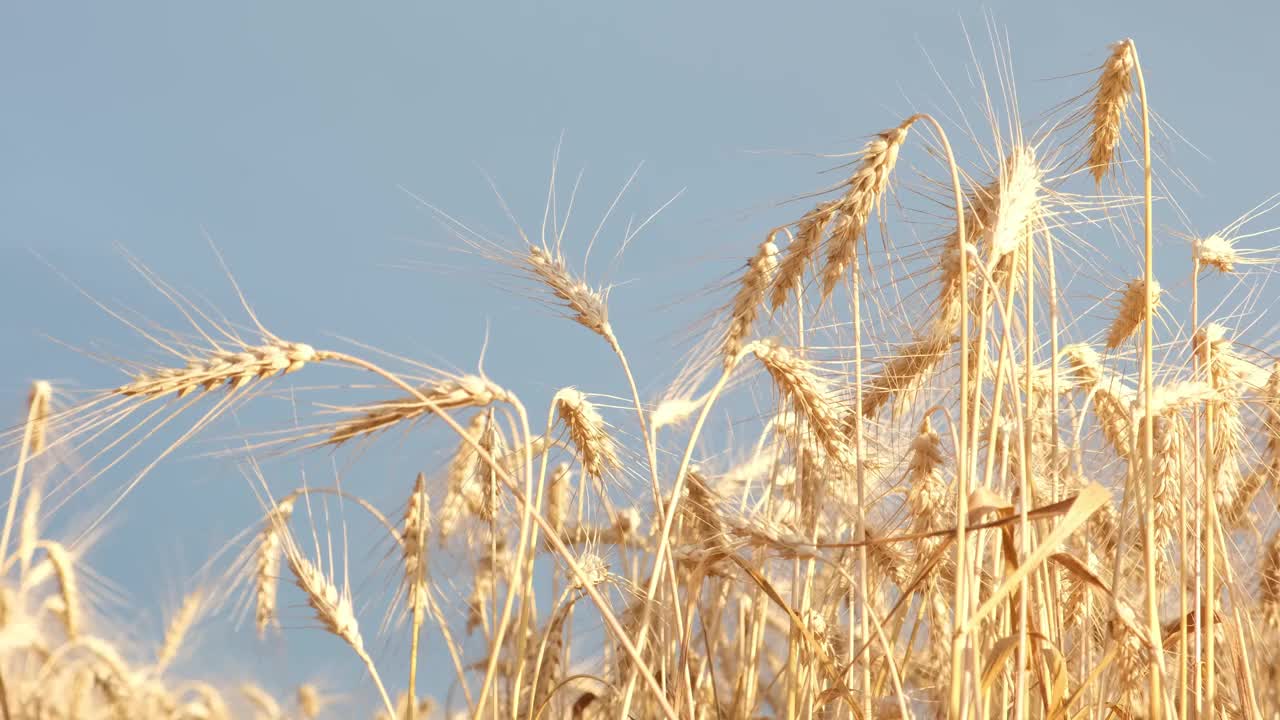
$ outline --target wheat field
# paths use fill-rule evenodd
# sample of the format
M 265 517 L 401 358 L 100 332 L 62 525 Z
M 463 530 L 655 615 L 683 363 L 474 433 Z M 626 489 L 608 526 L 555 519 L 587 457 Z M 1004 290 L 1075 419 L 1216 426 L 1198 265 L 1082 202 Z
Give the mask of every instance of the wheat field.
M 1265 243 L 1277 196 L 1244 201 L 1237 222 L 1201 235 L 1170 237 L 1157 216 L 1176 213 L 1172 175 L 1153 158 L 1154 110 L 1168 87 L 1146 87 L 1138 45 L 1127 38 L 1097 52 L 1099 63 L 1034 132 L 991 109 L 989 139 L 929 112 L 894 120 L 837 161 L 841 180 L 822 188 L 797 188 L 794 218 L 741 243 L 742 261 L 714 291 L 718 305 L 663 392 L 631 374 L 625 328 L 610 324 L 610 289 L 578 270 L 597 238 L 567 234 L 553 187 L 539 228 L 499 242 L 443 210 L 427 207 L 460 249 L 483 258 L 538 304 L 586 330 L 573 350 L 615 365 L 625 382 L 614 388 L 559 387 L 547 407 L 524 405 L 520 395 L 538 379 L 451 371 L 360 343 L 277 336 L 237 285 L 240 308 L 214 310 L 133 259 L 138 275 L 180 314 L 182 326 L 154 327 L 107 303 L 95 303 L 142 338 L 135 356 L 113 361 L 128 379 L 96 393 L 71 395 L 43 380 L 32 383 L 24 421 L 0 435 L 10 485 L 0 546 L 0 716 L 3 720 L 286 718 L 672 718 L 1280 718 L 1280 365 L 1268 344 L 1265 284 L 1280 255 Z M 95 610 L 98 577 L 82 558 L 96 533 L 130 521 L 127 493 L 247 404 L 288 395 L 296 421 L 228 443 L 222 458 L 262 501 L 261 518 L 208 562 L 209 581 L 182 597 L 154 647 L 132 641 Z M 202 616 L 239 610 L 264 640 L 317 631 L 331 635 L 360 667 L 332 691 L 307 684 L 277 697 L 253 680 L 173 672 Z M 273 458 L 325 454 L 355 473 L 368 458 L 426 432 L 445 434 L 452 449 L 440 464 L 388 482 L 399 488 L 397 504 L 372 502 L 355 483 L 304 482 L 278 493 Z M 114 497 L 76 537 L 46 537 L 46 515 L 90 483 L 112 486 Z M 371 523 L 389 570 L 380 588 L 350 580 L 365 551 L 350 546 L 345 516 Z M 1155 256 L 1177 245 L 1191 260 L 1178 277 L 1155 278 Z M 332 703 L 340 692 L 376 698 L 373 708 Z M 1069 289 L 1091 275 L 1105 290 L 1097 297 Z M 1017 109 L 997 90 L 980 103 Z M 449 692 L 423 695 L 426 673 Z M 405 662 L 387 660 L 386 646 L 405 648 Z

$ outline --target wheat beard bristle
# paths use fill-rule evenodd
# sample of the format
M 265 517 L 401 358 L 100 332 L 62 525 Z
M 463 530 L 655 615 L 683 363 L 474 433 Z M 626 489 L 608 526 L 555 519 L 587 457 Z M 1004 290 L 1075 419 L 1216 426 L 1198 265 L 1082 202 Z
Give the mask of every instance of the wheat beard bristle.
M 297 371 L 308 363 L 322 359 L 315 349 L 305 344 L 280 341 L 275 341 L 257 347 L 246 347 L 240 352 L 220 351 L 203 360 L 193 360 L 184 368 L 162 368 L 136 376 L 132 381 L 116 389 L 115 394 L 127 396 L 159 397 L 173 393 L 179 398 L 198 390 L 209 391 L 222 384 L 235 390 L 252 381 L 265 378 L 277 373 L 288 374 Z
M 730 307 L 730 322 L 722 347 L 726 365 L 731 364 L 736 358 L 742 347 L 744 341 L 750 333 L 755 322 L 769 286 L 777 269 L 777 258 L 778 250 L 773 241 L 775 234 L 771 233 L 748 263 Z
M 612 342 L 613 334 L 608 318 L 606 293 L 592 288 L 582 280 L 574 277 L 559 254 L 553 255 L 544 248 L 530 244 L 527 263 L 532 273 L 550 289 L 554 297 L 563 302 L 572 313 L 574 321 Z
M 886 189 L 900 150 L 916 117 L 912 117 L 897 127 L 883 132 L 865 146 L 862 161 L 858 169 L 847 181 L 848 190 L 838 204 L 838 211 L 828 244 L 826 264 L 823 270 L 822 300 L 829 297 L 854 258 L 860 242 L 865 239 L 867 224 L 871 213 L 878 205 Z
M 1126 110 L 1133 94 L 1133 71 L 1136 65 L 1132 43 L 1127 40 L 1113 44 L 1112 53 L 1102 67 L 1102 72 L 1096 84 L 1088 143 L 1088 165 L 1096 183 L 1100 184 L 1112 167 L 1116 157 Z

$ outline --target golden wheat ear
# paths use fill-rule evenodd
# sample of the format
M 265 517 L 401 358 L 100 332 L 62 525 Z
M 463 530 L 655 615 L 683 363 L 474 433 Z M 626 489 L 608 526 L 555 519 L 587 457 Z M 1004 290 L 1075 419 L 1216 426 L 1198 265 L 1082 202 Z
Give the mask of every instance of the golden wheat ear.
M 1125 40 L 1113 44 L 1111 54 L 1102 66 L 1091 106 L 1092 109 L 1086 146 L 1088 168 L 1096 183 L 1100 184 L 1106 175 L 1113 170 L 1117 158 L 1126 111 L 1134 94 L 1133 72 L 1135 67 L 1134 47 L 1131 41 Z

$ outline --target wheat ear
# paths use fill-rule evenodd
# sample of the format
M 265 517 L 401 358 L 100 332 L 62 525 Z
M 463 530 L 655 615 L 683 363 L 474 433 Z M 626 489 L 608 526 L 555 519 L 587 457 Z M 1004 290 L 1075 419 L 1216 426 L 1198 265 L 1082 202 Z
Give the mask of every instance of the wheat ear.
M 721 349 L 726 362 L 737 355 L 752 329 L 778 267 L 777 255 L 778 249 L 774 242 L 775 230 L 762 242 L 754 256 L 747 261 L 746 266 L 730 306 L 730 320 Z
M 362 661 L 378 689 L 387 711 L 394 714 L 393 706 L 372 660 L 365 649 L 353 607 L 349 587 L 345 586 L 340 590 L 327 576 L 302 553 L 290 535 L 285 534 L 284 539 L 285 557 L 297 585 L 307 598 L 307 603 L 312 609 L 324 629 L 347 644 Z
M 822 299 L 829 297 L 845 273 L 858 249 L 858 244 L 865 240 L 867 225 L 871 212 L 879 205 L 886 190 L 901 147 L 907 137 L 910 128 L 918 118 L 914 115 L 896 127 L 880 133 L 863 148 L 861 165 L 846 182 L 847 191 L 837 204 L 838 210 L 828 242 L 826 263 L 822 271 Z
M 1087 144 L 1089 169 L 1098 185 L 1113 167 L 1120 141 L 1125 114 L 1134 92 L 1133 74 L 1136 62 L 1133 44 L 1126 40 L 1112 44 L 1112 53 L 1102 66 L 1093 99 Z
M 49 539 L 38 542 L 38 547 L 44 550 L 56 574 L 63 603 L 63 621 L 68 640 L 75 641 L 80 637 L 81 614 L 80 597 L 74 560 L 72 556 L 61 543 Z
M 418 388 L 419 396 L 413 395 L 360 407 L 343 408 L 355 416 L 338 424 L 324 443 L 335 445 L 382 431 L 400 423 L 414 420 L 429 415 L 434 412 L 470 407 L 481 407 L 508 400 L 510 396 L 505 390 L 482 376 L 468 375 L 441 381 L 431 386 Z
M 189 631 L 199 617 L 207 599 L 203 591 L 197 590 L 187 594 L 178 610 L 168 624 L 160 647 L 157 653 L 155 672 L 158 675 L 162 674 L 178 655 Z
M 1113 350 L 1117 348 L 1133 335 L 1143 323 L 1148 306 L 1153 313 L 1160 305 L 1160 300 L 1163 292 L 1158 282 L 1152 280 L 1149 291 L 1146 282 L 1140 278 L 1127 283 L 1122 293 L 1115 318 L 1109 328 L 1106 339 L 1106 347 Z
M 285 374 L 295 372 L 309 363 L 324 358 L 310 345 L 276 340 L 260 346 L 248 346 L 238 352 L 218 351 L 203 359 L 193 360 L 184 368 L 162 368 L 142 373 L 134 377 L 130 382 L 115 389 L 115 394 L 125 396 L 160 397 L 171 393 L 181 397 L 198 390 L 209 391 L 221 385 L 237 389 L 256 379 L 262 379 L 278 373 Z
M 583 470 L 588 476 L 600 479 L 604 477 L 605 472 L 620 467 L 619 461 L 612 437 L 608 434 L 603 418 L 583 393 L 574 388 L 566 388 L 557 392 L 553 399 L 558 415 L 568 432 L 570 440 L 579 453 Z
M 833 393 L 815 372 L 809 362 L 799 357 L 789 349 L 770 339 L 752 344 L 751 349 L 770 375 L 783 400 L 790 403 L 796 414 L 806 420 L 819 447 L 836 463 L 849 463 L 848 448 L 842 419 L 835 403 Z
M 607 293 L 593 288 L 570 272 L 563 257 L 557 251 L 554 255 L 545 248 L 530 244 L 526 262 L 529 270 L 551 290 L 552 294 L 570 310 L 575 321 L 591 331 L 612 342 L 613 334 L 608 318 Z

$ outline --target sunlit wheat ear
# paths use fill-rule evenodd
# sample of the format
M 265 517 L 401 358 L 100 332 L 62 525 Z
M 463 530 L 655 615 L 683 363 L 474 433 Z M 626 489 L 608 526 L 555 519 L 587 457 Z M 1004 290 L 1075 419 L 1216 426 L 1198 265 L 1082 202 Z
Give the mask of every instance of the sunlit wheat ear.
M 1148 293 L 1150 296 L 1152 311 L 1158 312 L 1163 292 L 1158 282 L 1153 279 L 1150 289 L 1142 278 L 1129 281 L 1126 285 L 1117 308 L 1117 315 L 1109 327 L 1106 339 L 1106 346 L 1110 351 L 1118 348 L 1138 330 L 1144 320 L 1144 310 Z
M 864 240 L 870 215 L 879 204 L 886 190 L 900 150 L 916 117 L 912 117 L 897 127 L 883 132 L 865 146 L 862 152 L 862 161 L 853 175 L 846 181 L 847 191 L 838 203 L 838 212 L 829 238 L 826 262 L 822 272 L 822 299 L 827 299 L 844 276 L 858 249 L 858 244 Z
M 1198 265 L 1203 269 L 1214 269 L 1224 274 L 1233 274 L 1237 264 L 1240 260 L 1240 256 L 1232 243 L 1220 235 L 1214 234 L 1204 238 L 1196 238 L 1192 240 L 1193 255 Z
M 1113 44 L 1111 56 L 1103 64 L 1101 74 L 1096 84 L 1087 143 L 1089 169 L 1095 180 L 1099 184 L 1112 168 L 1116 158 L 1127 108 L 1132 98 L 1134 88 L 1133 73 L 1136 64 L 1132 44 L 1129 39 Z
M 819 204 L 803 217 L 797 224 L 795 233 L 788 245 L 775 275 L 770 293 L 770 303 L 772 310 L 776 311 L 785 305 L 791 294 L 800 294 L 803 284 L 803 279 L 808 266 L 820 248 L 828 226 L 835 212 L 839 200 L 831 200 Z
M 1158 559 L 1157 572 L 1162 582 L 1167 580 L 1167 554 L 1175 543 L 1179 520 L 1180 480 L 1188 466 L 1183 456 L 1185 427 L 1177 418 L 1166 415 L 1150 418 L 1153 423 L 1152 429 L 1154 466 L 1152 476 L 1152 493 L 1155 503 L 1155 547 Z
M 159 397 L 171 394 L 181 397 L 196 391 L 209 391 L 223 385 L 235 390 L 255 380 L 266 378 L 276 373 L 285 374 L 295 372 L 311 362 L 324 359 L 310 345 L 280 341 L 273 341 L 267 344 L 244 348 L 240 352 L 219 351 L 206 358 L 193 360 L 184 368 L 162 368 L 139 374 L 130 382 L 115 389 L 115 394 L 126 396 Z
M 255 594 L 256 598 L 255 617 L 257 630 L 260 637 L 264 636 L 269 628 L 278 624 L 276 610 L 282 553 L 282 534 L 287 531 L 287 526 L 293 511 L 295 500 L 290 497 L 281 501 L 268 511 L 259 538 L 255 561 Z
M 585 590 L 586 586 L 598 586 L 611 580 L 613 576 L 609 569 L 607 562 L 600 556 L 592 552 L 588 552 L 576 559 L 583 572 L 581 577 L 575 576 L 570 585 L 571 589 Z
M 1262 428 L 1266 438 L 1266 451 L 1264 462 L 1270 466 L 1278 481 L 1280 481 L 1280 363 L 1276 363 L 1273 367 L 1263 391 L 1263 396 L 1265 407 L 1262 420 Z
M 416 476 L 414 487 L 406 507 L 401 530 L 402 549 L 405 572 L 405 583 L 409 593 L 410 606 L 418 606 L 426 575 L 426 566 L 428 554 L 427 541 L 431 533 L 431 516 L 425 474 L 420 472 Z
M 1122 383 L 1119 377 L 1103 366 L 1101 358 L 1097 351 L 1087 344 L 1073 344 L 1063 349 L 1063 354 L 1067 359 L 1071 379 L 1075 387 L 1092 398 L 1091 406 L 1105 438 L 1119 457 L 1128 458 L 1131 452 L 1131 438 L 1130 405 L 1133 400 L 1133 391 Z
M 920 425 L 918 433 L 911 443 L 906 477 L 907 491 L 907 505 L 911 512 L 911 526 L 914 531 L 929 531 L 948 526 L 951 521 L 949 494 L 946 481 L 942 472 L 944 458 L 941 440 L 927 415 Z M 920 546 L 922 562 L 935 550 L 941 539 L 934 538 L 923 541 Z
M 945 356 L 957 339 L 950 328 L 938 325 L 929 329 L 925 336 L 900 349 L 894 357 L 885 362 L 864 391 L 863 402 L 863 414 L 872 419 L 895 395 L 904 400 L 908 399 L 918 383 L 932 371 Z
M 31 456 L 37 455 L 46 448 L 52 392 L 52 387 L 50 383 L 43 380 L 32 382 L 28 400 L 29 417 L 31 426 L 28 447 L 28 451 Z
M 162 643 L 157 653 L 155 672 L 161 675 L 178 655 L 192 626 L 196 623 L 205 605 L 207 597 L 203 591 L 197 590 L 186 595 L 179 609 L 167 625 Z
M 505 402 L 511 397 L 505 390 L 486 378 L 473 375 L 468 375 L 443 380 L 433 385 L 418 388 L 425 400 L 411 394 L 395 400 L 379 402 L 368 405 L 340 409 L 355 416 L 339 423 L 324 443 L 335 445 L 382 431 L 401 423 L 411 421 L 429 415 L 437 409 L 443 411 L 472 407 L 482 407 L 497 402 Z
M 689 543 L 704 547 L 710 546 L 714 550 L 724 550 L 724 526 L 718 514 L 718 501 L 701 469 L 695 465 L 689 467 L 685 489 L 685 499 L 679 508 L 684 517 L 684 527 L 690 534 Z
M 62 616 L 66 635 L 69 640 L 75 640 L 80 636 L 81 624 L 81 601 L 74 559 L 61 543 L 49 540 L 38 542 L 38 547 L 44 550 L 56 575 L 63 604 Z
M 556 393 L 553 401 L 560 419 L 568 432 L 570 440 L 580 455 L 583 470 L 588 476 L 600 479 L 608 471 L 621 466 L 612 437 L 608 433 L 603 418 L 584 394 L 574 388 L 565 388 Z
M 750 346 L 755 355 L 770 375 L 783 401 L 789 403 L 797 415 L 805 419 L 815 440 L 833 462 L 848 463 L 844 425 L 833 393 L 814 371 L 809 363 L 796 355 L 789 349 L 771 340 L 755 342 Z
M 569 497 L 571 474 L 569 462 L 561 462 L 552 472 L 549 482 L 547 508 L 547 519 L 552 532 L 563 535 L 569 513 Z
M 312 683 L 303 683 L 297 688 L 296 695 L 297 704 L 302 715 L 309 720 L 314 720 L 319 717 L 329 703 L 328 699 L 324 697 L 317 686 Z
M 771 233 L 748 262 L 730 306 L 730 321 L 721 350 L 727 364 L 733 362 L 751 332 L 766 294 L 776 272 L 778 248 L 773 242 L 775 234 Z
M 499 499 L 499 488 L 496 468 L 482 457 L 478 457 L 472 476 L 463 493 L 468 499 L 469 508 L 473 514 L 485 521 L 492 521 L 497 515 Z M 486 415 L 485 426 L 477 441 L 480 450 L 492 458 L 502 457 L 505 444 L 491 409 Z
M 1242 400 L 1240 386 L 1244 378 L 1241 371 L 1242 362 L 1235 353 L 1224 327 L 1216 323 L 1206 323 L 1196 334 L 1193 340 L 1195 352 L 1201 364 L 1207 371 L 1209 382 L 1215 391 L 1213 432 L 1209 440 L 1209 451 L 1206 465 L 1207 471 L 1214 474 L 1216 498 L 1222 521 L 1229 527 L 1241 520 L 1265 479 L 1265 475 L 1242 476 L 1239 463 L 1244 437 L 1244 428 L 1240 413 Z
M 997 181 L 995 196 L 987 201 L 994 206 L 994 217 L 988 233 L 990 264 L 993 271 L 1008 272 L 1007 267 L 1027 245 L 1033 232 L 1042 224 L 1044 211 L 1042 193 L 1043 172 L 1031 147 L 1027 145 L 1016 145 L 1007 155 Z
M 445 540 L 453 534 L 468 508 L 469 504 L 468 490 L 476 471 L 479 459 L 474 447 L 469 440 L 478 442 L 487 425 L 488 418 L 486 413 L 477 413 L 471 419 L 465 430 L 467 437 L 459 442 L 457 449 L 448 464 L 446 474 L 446 495 L 441 507 L 437 524 L 440 544 L 443 544 Z
M 526 264 L 532 274 L 549 288 L 555 298 L 562 302 L 571 312 L 574 320 L 612 343 L 614 336 L 608 320 L 607 301 L 607 292 L 594 289 L 584 281 L 574 276 L 568 269 L 564 259 L 557 251 L 554 255 L 543 247 L 530 244 Z
M 315 616 L 325 630 L 341 640 L 359 657 L 377 688 L 385 708 L 391 712 L 392 704 L 371 657 L 366 652 L 353 607 L 349 586 L 345 579 L 340 587 L 306 556 L 297 543 L 292 533 L 282 530 L 282 545 L 286 561 L 295 579 L 296 586 L 305 594 L 307 604 L 314 612 Z

